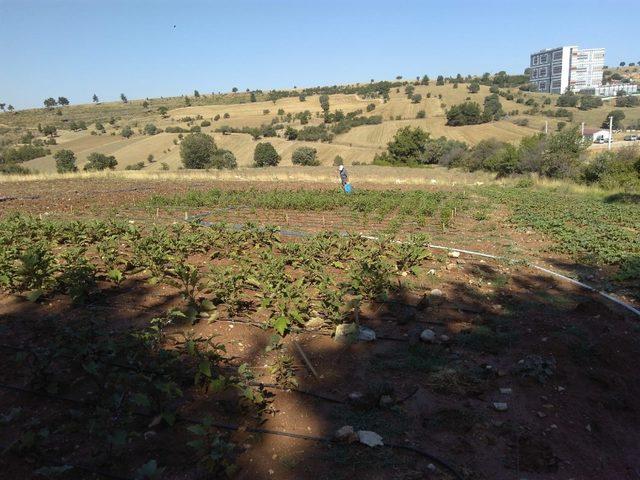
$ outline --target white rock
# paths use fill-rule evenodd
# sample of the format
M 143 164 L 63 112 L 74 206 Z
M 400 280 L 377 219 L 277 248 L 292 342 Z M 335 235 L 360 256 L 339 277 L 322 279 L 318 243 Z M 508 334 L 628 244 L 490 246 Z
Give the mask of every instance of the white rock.
M 424 342 L 431 343 L 433 343 L 436 337 L 436 335 L 434 331 L 430 329 L 426 329 L 422 331 L 420 335 L 420 339 Z
M 361 430 L 357 432 L 359 442 L 371 447 L 380 446 L 384 446 L 381 436 L 374 432 L 370 431 L 365 431 Z
M 448 256 L 452 258 L 459 258 L 460 256 L 460 252 L 455 250 L 453 250 L 448 252 Z
M 348 323 L 346 324 L 341 324 L 336 327 L 334 339 L 339 342 L 344 343 L 350 343 L 356 340 L 358 336 L 358 326 L 354 323 Z
M 443 335 L 440 336 L 440 341 L 444 343 L 449 342 L 450 338 L 448 335 L 443 334 Z
M 512 389 L 510 388 L 500 388 L 500 393 L 503 394 L 510 395 L 512 393 Z
M 355 432 L 352 426 L 346 425 L 337 430 L 334 434 L 334 438 L 339 441 L 350 443 L 352 443 L 358 440 L 358 436 Z
M 436 274 L 436 270 L 435 269 L 431 269 L 426 273 L 429 275 L 434 275 Z
M 430 463 L 427 465 L 427 469 L 432 472 L 436 472 L 437 471 L 437 467 L 432 463 Z
M 506 411 L 508 410 L 508 406 L 507 403 L 503 402 L 495 402 L 494 401 L 493 406 L 496 411 L 502 411 L 500 412 Z
M 319 317 L 314 317 L 307 321 L 305 325 L 306 328 L 316 329 L 322 327 L 325 323 L 324 319 L 323 319 Z
M 385 408 L 390 407 L 394 402 L 393 398 L 389 395 L 382 395 L 379 402 L 380 407 Z
M 358 334 L 358 338 L 357 336 L 358 341 L 368 342 L 376 340 L 376 336 L 375 331 L 370 328 L 362 326 L 360 326 L 359 329 Z

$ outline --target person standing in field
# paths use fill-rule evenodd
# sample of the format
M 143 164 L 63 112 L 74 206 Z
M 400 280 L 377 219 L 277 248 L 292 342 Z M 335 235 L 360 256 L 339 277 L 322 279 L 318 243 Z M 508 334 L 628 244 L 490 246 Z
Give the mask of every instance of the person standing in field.
M 348 193 L 350 192 L 350 188 L 348 175 L 346 170 L 343 165 L 338 166 L 338 170 L 343 190 Z

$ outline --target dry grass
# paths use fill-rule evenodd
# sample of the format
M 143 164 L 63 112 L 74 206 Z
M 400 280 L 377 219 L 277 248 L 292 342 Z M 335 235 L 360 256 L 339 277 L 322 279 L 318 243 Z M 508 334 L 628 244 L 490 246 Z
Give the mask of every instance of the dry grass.
M 283 167 L 261 168 L 241 168 L 233 171 L 223 170 L 197 171 L 193 170 L 177 171 L 122 171 L 82 172 L 65 174 L 45 173 L 30 175 L 8 175 L 0 176 L 0 183 L 21 182 L 74 178 L 87 179 L 95 178 L 168 181 L 183 180 L 218 180 L 260 182 L 285 182 L 294 184 L 298 182 L 325 183 L 339 183 L 337 172 L 334 167 L 319 166 L 321 167 Z M 485 172 L 465 172 L 436 166 L 429 168 L 384 167 L 367 165 L 349 167 L 350 177 L 357 189 L 358 184 L 405 185 L 425 186 L 429 185 L 438 186 L 494 184 L 510 184 L 513 180 L 495 180 L 494 176 Z

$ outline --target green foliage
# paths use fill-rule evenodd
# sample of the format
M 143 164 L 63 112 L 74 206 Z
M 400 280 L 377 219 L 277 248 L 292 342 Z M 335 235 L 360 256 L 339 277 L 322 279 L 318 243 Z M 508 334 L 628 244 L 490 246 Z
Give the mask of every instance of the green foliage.
M 317 157 L 317 151 L 315 148 L 307 147 L 299 147 L 293 152 L 292 157 L 292 162 L 294 165 L 309 166 L 316 166 L 320 165 L 320 161 Z
M 556 102 L 556 106 L 561 107 L 576 107 L 580 99 L 578 96 L 571 91 L 567 91 L 558 97 Z
M 258 167 L 277 166 L 280 161 L 280 157 L 275 149 L 271 143 L 266 142 L 262 143 L 258 143 L 254 151 L 254 166 Z
M 92 152 L 87 158 L 88 162 L 84 167 L 84 171 L 99 171 L 107 169 L 114 170 L 118 163 L 114 156 L 108 156 L 104 154 L 96 152 Z
M 152 136 L 158 133 L 158 128 L 153 123 L 149 123 L 145 125 L 144 130 L 143 130 L 145 135 L 149 135 Z
M 231 151 L 224 149 L 217 149 L 213 154 L 211 158 L 211 167 L 218 169 L 237 169 L 237 161 L 235 155 Z
M 474 94 L 479 92 L 480 88 L 480 85 L 478 81 L 472 81 L 468 86 L 467 88 L 469 92 L 470 93 Z
M 14 148 L 10 148 L 0 152 L 0 164 L 6 163 L 7 164 L 15 164 L 24 162 L 35 158 L 39 158 L 47 155 L 51 152 L 43 147 L 31 145 L 23 145 Z
M 203 169 L 211 166 L 212 158 L 217 149 L 214 139 L 209 135 L 202 133 L 194 133 L 186 136 L 182 141 L 180 147 L 180 154 L 182 162 L 185 168 L 194 169 Z
M 627 107 L 627 108 L 640 106 L 640 96 L 636 95 L 620 95 L 616 97 L 615 106 L 618 107 Z
M 461 104 L 452 106 L 446 113 L 447 121 L 447 125 L 452 126 L 473 125 L 482 123 L 486 121 L 482 113 L 479 105 L 475 102 L 465 102 Z
M 580 104 L 579 108 L 582 110 L 588 110 L 599 107 L 603 105 L 602 99 L 600 97 L 592 95 L 584 95 L 580 97 Z
M 417 104 L 421 102 L 422 100 L 422 95 L 420 94 L 414 94 L 412 95 L 411 96 L 411 102 L 415 104 Z
M 122 128 L 120 133 L 122 137 L 126 138 L 130 138 L 134 133 L 132 128 L 128 125 L 127 125 Z
M 425 110 L 419 110 L 416 115 L 417 120 L 418 119 L 422 119 L 426 118 L 426 114 Z
M 610 117 L 613 117 L 612 124 L 612 128 L 616 130 L 623 128 L 622 120 L 626 118 L 625 113 L 621 110 L 614 110 L 609 113 L 605 119 L 602 124 L 602 128 L 608 129 L 610 125 Z
M 325 94 L 321 95 L 320 95 L 319 99 L 320 105 L 323 111 L 326 113 L 328 112 L 330 107 L 329 102 L 329 96 Z
M 67 149 L 63 149 L 58 151 L 54 154 L 54 158 L 56 162 L 56 169 L 58 173 L 76 172 L 78 170 L 76 164 L 76 157 L 73 151 Z
M 499 98 L 498 94 L 492 94 L 484 98 L 484 106 L 483 117 L 488 121 L 494 120 L 496 121 L 503 117 L 504 113 Z

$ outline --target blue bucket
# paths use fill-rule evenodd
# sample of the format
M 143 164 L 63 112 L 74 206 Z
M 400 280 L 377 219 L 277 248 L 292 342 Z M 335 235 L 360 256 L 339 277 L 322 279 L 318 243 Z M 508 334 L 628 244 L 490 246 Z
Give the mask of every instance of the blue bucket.
M 352 187 L 350 183 L 346 183 L 344 187 L 345 194 L 346 193 L 352 193 Z

